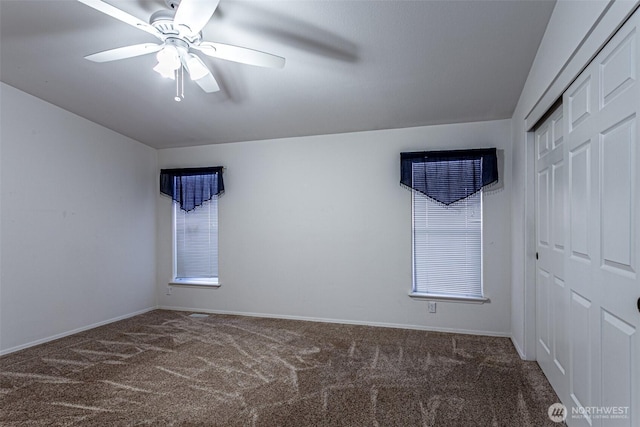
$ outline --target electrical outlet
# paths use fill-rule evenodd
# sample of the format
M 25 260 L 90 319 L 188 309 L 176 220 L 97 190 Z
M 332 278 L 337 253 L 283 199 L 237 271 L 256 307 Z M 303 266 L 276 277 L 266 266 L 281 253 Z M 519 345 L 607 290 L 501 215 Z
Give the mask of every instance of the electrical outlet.
M 172 295 L 172 290 L 174 289 L 170 286 L 167 286 L 166 291 L 166 295 Z
M 434 301 L 428 301 L 428 312 L 431 313 L 436 313 L 436 302 Z

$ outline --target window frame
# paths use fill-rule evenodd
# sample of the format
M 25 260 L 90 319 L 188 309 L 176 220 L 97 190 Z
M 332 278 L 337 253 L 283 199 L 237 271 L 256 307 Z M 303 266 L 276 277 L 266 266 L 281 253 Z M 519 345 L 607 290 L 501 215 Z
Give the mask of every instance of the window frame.
M 412 298 L 417 299 L 436 301 L 446 301 L 450 302 L 483 304 L 491 301 L 485 293 L 484 272 L 484 191 L 480 188 L 480 208 L 482 217 L 480 231 L 480 273 L 481 296 L 470 296 L 428 293 L 416 291 L 416 282 L 415 223 L 415 199 L 417 196 L 414 190 L 412 191 L 411 198 L 411 261 L 412 267 L 411 290 L 408 295 Z
M 220 279 L 220 275 L 218 270 L 218 277 L 212 278 L 178 278 L 177 275 L 178 270 L 177 265 L 178 254 L 177 241 L 177 215 L 180 209 L 180 205 L 175 200 L 172 204 L 172 225 L 171 229 L 172 235 L 172 269 L 171 280 L 168 282 L 170 286 L 204 287 L 211 287 L 216 288 L 221 286 Z M 218 212 L 217 223 L 219 233 L 219 204 L 216 208 Z M 214 202 L 218 205 L 218 199 L 214 197 L 208 202 Z M 219 250 L 218 253 L 218 258 L 216 261 L 219 269 Z M 218 245 L 219 243 L 219 234 L 218 236 Z

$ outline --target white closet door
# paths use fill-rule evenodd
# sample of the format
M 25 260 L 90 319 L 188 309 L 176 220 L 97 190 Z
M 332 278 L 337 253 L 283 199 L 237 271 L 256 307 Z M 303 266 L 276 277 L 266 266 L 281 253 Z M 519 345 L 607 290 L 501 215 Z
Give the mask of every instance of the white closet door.
M 636 13 L 622 28 L 563 95 L 563 127 L 562 156 L 555 157 L 551 147 L 548 162 L 542 157 L 537 166 L 539 188 L 546 184 L 548 189 L 538 191 L 538 210 L 548 210 L 547 219 L 538 212 L 540 260 L 538 264 L 538 328 L 540 365 L 569 411 L 567 421 L 570 426 L 640 426 L 640 314 L 637 304 L 640 297 L 640 187 L 639 158 L 640 128 L 637 123 L 640 110 L 640 90 L 637 83 L 640 48 L 638 37 L 640 14 Z M 562 239 L 563 267 L 543 260 L 543 251 L 554 252 L 556 237 Z M 563 200 L 562 234 L 555 236 L 556 199 Z M 563 196 L 555 193 L 553 171 L 556 165 L 563 177 L 557 187 L 567 192 Z M 546 228 L 550 234 L 543 246 Z M 545 357 L 545 346 L 551 354 Z
M 568 304 L 564 270 L 565 256 L 566 178 L 566 163 L 564 159 L 564 130 L 563 110 L 561 106 L 535 131 L 536 172 L 536 200 L 537 210 L 536 237 L 538 258 L 536 272 L 537 342 L 536 353 L 538 362 L 554 388 L 557 392 L 566 390 L 569 353 L 566 333 L 567 329 L 567 313 L 565 308 Z

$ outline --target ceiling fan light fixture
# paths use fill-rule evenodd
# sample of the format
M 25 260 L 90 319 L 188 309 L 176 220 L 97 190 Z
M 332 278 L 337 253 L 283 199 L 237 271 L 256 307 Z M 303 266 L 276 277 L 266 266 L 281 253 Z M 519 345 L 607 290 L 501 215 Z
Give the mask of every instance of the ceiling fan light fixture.
M 163 77 L 166 78 L 171 79 L 175 79 L 175 69 L 168 67 L 164 64 L 160 62 L 152 69 L 155 71 Z
M 175 71 L 181 67 L 181 63 L 178 49 L 172 45 L 167 45 L 155 54 L 158 61 L 158 64 L 152 69 L 159 73 L 162 77 L 173 79 L 175 78 Z
M 190 54 L 186 62 L 186 66 L 192 81 L 196 81 L 204 77 L 209 74 L 209 70 L 200 58 L 194 54 Z
M 177 48 L 174 45 L 168 44 L 156 54 L 157 61 L 164 66 L 163 67 L 169 68 L 175 70 L 179 68 L 181 64 L 179 53 Z

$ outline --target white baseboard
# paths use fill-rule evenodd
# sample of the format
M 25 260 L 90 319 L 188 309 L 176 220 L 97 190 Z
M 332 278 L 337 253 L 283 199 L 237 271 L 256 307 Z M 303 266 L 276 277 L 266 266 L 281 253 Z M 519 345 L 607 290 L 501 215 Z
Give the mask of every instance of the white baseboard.
M 159 307 L 154 306 L 135 312 L 127 314 L 96 323 L 71 330 L 24 344 L 3 350 L 0 350 L 0 356 L 11 353 L 61 338 L 81 332 L 98 327 L 121 320 L 136 316 L 156 309 Z
M 510 338 L 512 342 L 512 343 L 515 348 L 521 359 L 526 360 L 530 360 L 525 357 L 525 353 L 522 350 L 518 342 L 511 336 Z
M 232 315 L 281 319 L 343 324 L 393 328 L 430 331 L 463 334 L 504 337 L 511 337 L 510 333 L 504 333 L 492 331 L 471 330 L 451 328 L 443 328 L 420 325 L 402 324 L 389 323 L 365 321 L 325 318 L 286 315 L 263 313 L 242 312 L 234 311 L 216 310 L 197 308 L 166 306 L 159 306 L 158 309 L 180 311 L 216 314 Z
M 136 316 L 157 309 L 194 312 L 269 318 L 340 324 L 358 325 L 391 328 L 417 330 L 451 333 L 490 336 L 510 338 L 513 344 L 521 358 L 525 359 L 521 350 L 516 341 L 507 333 L 492 331 L 473 330 L 454 328 L 445 328 L 419 325 L 364 321 L 314 317 L 261 313 L 245 312 L 169 306 L 158 306 L 148 308 L 135 312 L 120 316 L 41 339 L 0 351 L 0 356 L 4 355 L 61 338 L 121 320 Z

